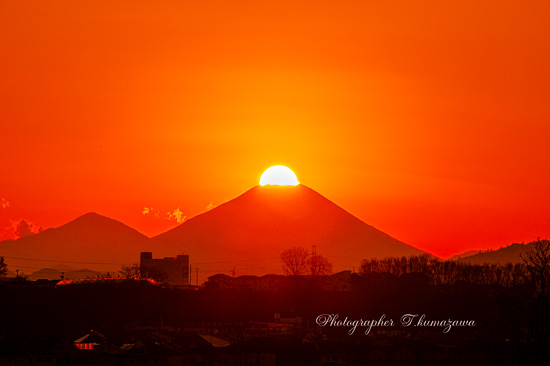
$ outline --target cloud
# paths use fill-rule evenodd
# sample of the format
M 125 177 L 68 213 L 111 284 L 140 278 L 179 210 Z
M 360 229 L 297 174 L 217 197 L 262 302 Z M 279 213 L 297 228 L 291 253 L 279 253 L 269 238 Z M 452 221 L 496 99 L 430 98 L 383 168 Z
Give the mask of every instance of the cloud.
M 186 219 L 187 216 L 183 215 L 183 213 L 180 209 L 179 207 L 172 212 L 167 212 L 168 221 L 169 220 L 174 220 L 178 223 L 183 223 Z
M 0 202 L 0 206 L 4 209 L 8 208 L 10 206 L 10 202 L 3 198 L 2 198 Z
M 142 209 L 142 214 L 145 215 L 153 215 L 155 219 L 160 219 L 160 211 L 158 210 L 154 210 L 154 208 L 152 207 L 144 207 L 143 211 Z
M 166 217 L 164 218 L 170 221 L 175 221 L 178 223 L 182 223 L 186 220 L 187 216 L 183 214 L 179 207 L 170 212 L 166 212 Z M 161 219 L 161 215 L 160 210 L 156 210 L 152 207 L 144 207 L 142 211 L 141 210 L 142 215 L 150 215 L 154 216 L 155 219 Z
M 217 206 L 213 204 L 213 201 L 211 201 L 206 207 L 207 210 L 210 210 L 214 208 L 215 207 Z
M 18 220 L 11 221 L 13 232 L 14 238 L 17 239 L 39 233 L 43 231 L 43 227 L 37 225 L 28 220 L 22 219 Z

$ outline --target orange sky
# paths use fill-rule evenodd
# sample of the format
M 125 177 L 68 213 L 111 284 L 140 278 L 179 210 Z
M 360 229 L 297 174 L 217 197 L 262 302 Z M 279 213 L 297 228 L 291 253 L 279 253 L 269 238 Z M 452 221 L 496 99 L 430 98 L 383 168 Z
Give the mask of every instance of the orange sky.
M 178 224 L 165 214 L 178 208 L 189 217 L 237 196 L 257 183 L 263 170 L 274 164 L 291 166 L 301 181 L 370 224 L 411 245 L 444 257 L 470 249 L 497 248 L 515 241 L 528 241 L 549 235 L 550 135 L 550 22 L 548 1 L 336 1 L 231 1 L 127 1 L 99 1 L 0 2 L 0 159 L 0 239 L 12 238 L 11 222 L 22 218 L 44 227 L 55 227 L 91 210 L 116 219 L 152 236 Z M 149 215 L 141 214 L 145 207 L 153 207 Z

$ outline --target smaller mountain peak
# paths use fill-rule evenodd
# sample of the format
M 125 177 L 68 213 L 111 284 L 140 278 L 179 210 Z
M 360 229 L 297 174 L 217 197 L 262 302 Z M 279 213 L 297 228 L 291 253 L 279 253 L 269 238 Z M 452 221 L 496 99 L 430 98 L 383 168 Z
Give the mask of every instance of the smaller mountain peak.
M 110 233 L 111 236 L 115 233 L 122 233 L 123 231 L 132 232 L 132 235 L 137 235 L 140 237 L 147 238 L 146 236 L 125 224 L 115 219 L 93 212 L 89 212 L 56 229 L 64 231 L 65 230 L 81 232 L 96 232 Z
M 78 217 L 72 221 L 62 226 L 63 227 L 83 227 L 81 226 L 89 227 L 110 225 L 111 226 L 115 224 L 125 225 L 114 219 L 102 215 L 95 212 L 90 212 Z

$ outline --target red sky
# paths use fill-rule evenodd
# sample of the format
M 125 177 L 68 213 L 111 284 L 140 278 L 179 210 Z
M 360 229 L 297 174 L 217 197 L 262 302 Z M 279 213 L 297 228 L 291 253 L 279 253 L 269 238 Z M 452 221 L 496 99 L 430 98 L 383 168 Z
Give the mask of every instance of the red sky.
M 234 197 L 257 184 L 262 171 L 275 163 L 290 166 L 303 182 L 368 223 L 409 244 L 444 257 L 470 249 L 484 249 L 549 236 L 549 216 L 550 59 L 550 4 L 546 1 L 431 1 L 298 1 L 164 1 L 102 1 L 0 2 L 0 157 L 0 240 L 13 237 L 12 221 L 24 219 L 43 227 L 57 227 L 91 210 L 117 219 L 152 237 L 178 224 L 166 214 L 178 209 L 188 218 Z M 145 207 L 154 208 L 148 216 L 142 213 Z

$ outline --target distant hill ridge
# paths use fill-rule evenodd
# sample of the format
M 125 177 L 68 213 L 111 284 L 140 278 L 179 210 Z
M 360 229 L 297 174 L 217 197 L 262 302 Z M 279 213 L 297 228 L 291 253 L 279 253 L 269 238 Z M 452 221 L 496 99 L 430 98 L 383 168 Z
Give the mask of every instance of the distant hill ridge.
M 477 254 L 481 252 L 481 250 L 471 250 L 455 255 L 447 259 L 448 260 L 457 260 L 463 258 L 464 258 Z
M 43 279 L 52 280 L 61 280 L 62 275 L 64 279 L 77 279 L 98 278 L 100 273 L 86 268 L 82 269 L 67 271 L 60 270 L 51 268 L 43 268 L 28 275 L 27 278 L 32 281 Z
M 496 250 L 480 251 L 473 251 L 478 254 L 463 256 L 459 255 L 457 259 L 460 262 L 464 262 L 474 264 L 482 264 L 486 263 L 490 264 L 523 263 L 520 255 L 533 246 L 535 242 L 531 242 L 527 244 L 521 243 L 514 243 L 508 246 Z

